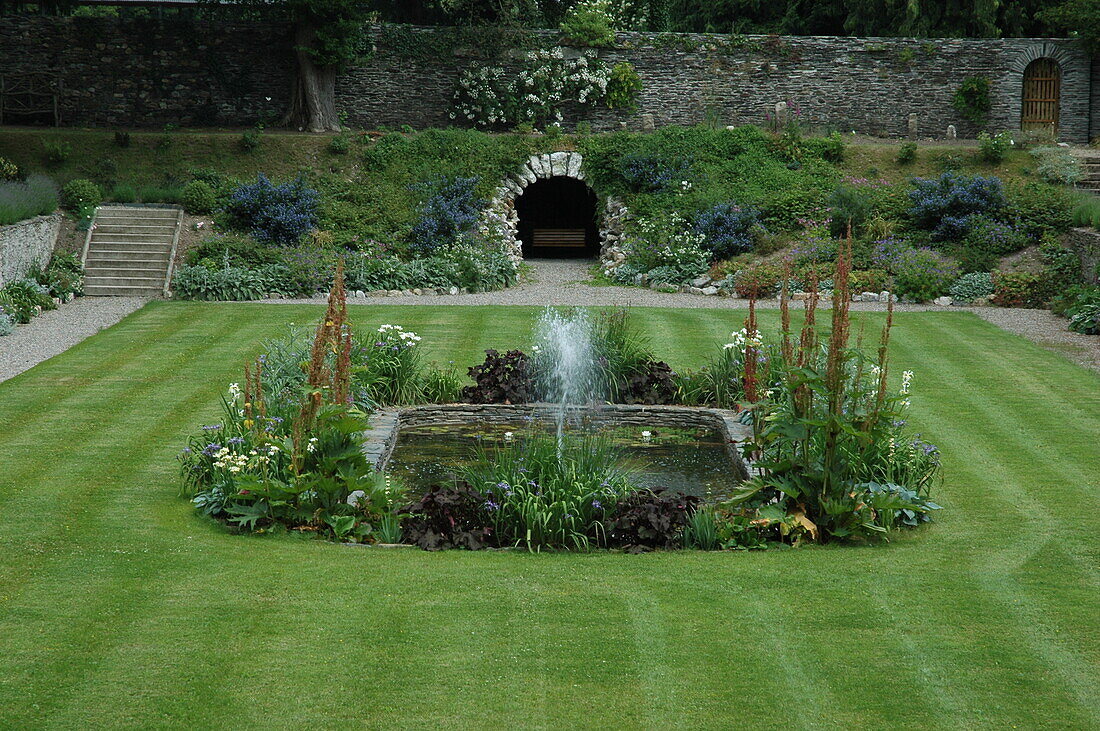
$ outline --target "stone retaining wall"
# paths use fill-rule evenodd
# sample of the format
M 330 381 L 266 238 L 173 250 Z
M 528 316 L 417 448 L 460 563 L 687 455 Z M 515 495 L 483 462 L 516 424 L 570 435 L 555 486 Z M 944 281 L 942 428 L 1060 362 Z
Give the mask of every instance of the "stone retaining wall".
M 991 130 L 1019 128 L 1023 70 L 1032 59 L 1053 57 L 1062 67 L 1060 137 L 1078 143 L 1100 133 L 1100 63 L 1092 63 L 1076 41 L 1061 39 L 945 39 L 733 36 L 706 34 L 620 33 L 615 48 L 597 51 L 604 63 L 632 62 L 644 84 L 637 112 L 625 115 L 602 106 L 565 109 L 567 126 L 583 119 L 599 130 L 682 124 L 761 124 L 777 102 L 788 101 L 804 121 L 821 126 L 881 136 L 907 136 L 909 115 L 915 113 L 918 137 L 944 137 L 948 125 L 956 125 L 960 136 L 971 137 L 979 130 L 954 111 L 951 97 L 967 76 L 988 76 L 992 85 Z M 289 27 L 275 23 L 237 23 L 216 21 L 21 16 L 0 18 L 0 75 L 30 71 L 51 73 L 61 84 L 60 107 L 63 124 L 150 127 L 170 123 L 198 126 L 245 126 L 278 120 L 286 109 L 295 64 Z M 338 107 L 355 126 L 408 125 L 418 128 L 453 125 L 448 115 L 459 75 L 473 62 L 518 66 L 519 51 L 505 52 L 503 62 L 478 48 L 447 43 L 449 30 L 401 25 L 395 33 L 372 27 L 373 43 L 361 62 L 337 77 Z M 550 46 L 561 40 L 557 31 L 537 31 L 528 39 L 535 45 Z
M 377 469 L 385 469 L 402 428 L 454 425 L 471 423 L 520 424 L 529 419 L 546 419 L 556 406 L 543 403 L 517 405 L 475 404 L 424 405 L 397 409 L 384 409 L 372 415 L 367 439 L 363 447 L 364 454 Z M 740 422 L 737 413 L 730 410 L 677 406 L 606 404 L 597 409 L 583 411 L 584 419 L 593 425 L 677 428 L 712 428 L 717 430 L 727 444 L 727 451 L 735 468 L 744 480 L 748 477 L 749 471 L 737 445 L 751 438 L 751 429 Z
M 0 227 L 0 287 L 10 282 L 24 278 L 47 264 L 53 251 L 60 229 L 61 217 L 59 213 L 46 216 L 40 216 L 22 221 L 12 225 Z
M 1093 284 L 1100 284 L 1100 231 L 1088 228 L 1075 228 L 1070 230 L 1065 239 L 1066 245 L 1077 253 L 1081 263 L 1083 276 L 1086 282 Z

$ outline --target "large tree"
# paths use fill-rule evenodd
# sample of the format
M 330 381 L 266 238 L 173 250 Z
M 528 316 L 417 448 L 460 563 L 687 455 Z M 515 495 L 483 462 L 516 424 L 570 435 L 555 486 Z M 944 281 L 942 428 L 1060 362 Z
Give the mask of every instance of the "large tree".
M 366 24 L 370 18 L 369 6 L 361 0 L 203 0 L 204 4 L 240 16 L 288 21 L 293 26 L 293 48 L 297 62 L 289 106 L 283 120 L 285 125 L 313 132 L 331 132 L 340 130 L 341 126 L 335 103 L 335 82 L 337 74 L 355 58 Z

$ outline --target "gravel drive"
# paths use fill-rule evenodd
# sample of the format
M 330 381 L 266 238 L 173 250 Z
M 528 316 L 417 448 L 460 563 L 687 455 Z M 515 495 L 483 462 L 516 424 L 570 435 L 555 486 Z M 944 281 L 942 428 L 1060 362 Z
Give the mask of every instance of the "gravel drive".
M 13 377 L 37 364 L 63 352 L 99 331 L 112 325 L 144 305 L 148 299 L 137 297 L 80 297 L 51 311 L 47 311 L 32 319 L 30 323 L 18 326 L 10 336 L 0 337 L 0 382 Z

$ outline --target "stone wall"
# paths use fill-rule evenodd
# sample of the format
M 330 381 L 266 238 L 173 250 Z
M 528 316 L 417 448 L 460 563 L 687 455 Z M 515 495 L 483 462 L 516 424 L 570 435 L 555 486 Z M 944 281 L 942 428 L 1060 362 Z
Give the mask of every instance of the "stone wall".
M 973 137 L 979 130 L 956 113 L 951 103 L 957 87 L 967 76 L 986 76 L 991 80 L 992 106 L 988 128 L 995 130 L 1019 128 L 1023 69 L 1036 57 L 1053 57 L 1062 65 L 1061 138 L 1080 143 L 1088 140 L 1093 71 L 1088 57 L 1073 41 L 1042 39 L 914 39 L 815 37 L 742 37 L 740 46 L 731 46 L 727 37 L 715 35 L 622 33 L 617 37 L 620 48 L 599 50 L 600 58 L 610 65 L 625 60 L 634 64 L 643 84 L 638 111 L 626 117 L 602 107 L 565 110 L 567 126 L 585 118 L 596 129 L 639 128 L 645 114 L 656 124 L 763 124 L 778 101 L 786 101 L 810 124 L 881 136 L 906 136 L 908 115 L 916 113 L 920 137 L 944 137 L 948 125 L 955 125 L 960 136 Z M 369 63 L 349 70 L 338 81 L 339 105 L 354 123 L 365 126 L 410 124 L 417 127 L 450 126 L 449 103 L 462 70 L 478 59 L 475 48 L 460 47 L 426 58 L 387 46 L 381 34 Z M 430 46 L 438 28 L 412 28 L 412 34 L 422 36 L 421 46 Z M 541 41 L 548 46 L 558 39 L 557 33 L 543 32 Z M 503 65 L 514 69 L 519 63 L 513 59 Z
M 568 125 L 584 118 L 596 129 L 641 128 L 645 119 L 657 124 L 760 124 L 778 101 L 788 101 L 809 124 L 883 136 L 905 136 L 909 113 L 916 113 L 920 137 L 943 137 L 950 123 L 966 138 L 979 131 L 955 113 L 950 100 L 966 76 L 985 75 L 992 81 L 993 107 L 988 128 L 996 130 L 1019 127 L 1023 68 L 1036 57 L 1054 57 L 1063 67 L 1060 137 L 1081 143 L 1100 131 L 1100 63 L 1092 63 L 1074 41 L 1043 39 L 933 39 L 781 37 L 622 33 L 615 48 L 598 51 L 609 65 L 625 59 L 634 64 L 643 82 L 639 111 L 625 116 L 602 107 L 565 110 Z M 146 127 L 166 124 L 244 126 L 277 120 L 286 108 L 294 66 L 289 28 L 280 24 L 144 19 L 21 17 L 0 18 L 0 75 L 43 70 L 60 78 L 62 124 Z M 489 61 L 482 49 L 446 42 L 448 30 L 402 26 L 396 34 L 372 28 L 374 45 L 364 61 L 337 79 L 338 106 L 353 124 L 365 127 L 411 125 L 417 128 L 451 125 L 448 113 L 458 76 L 472 62 Z M 535 32 L 534 45 L 551 46 L 559 40 L 556 31 Z M 514 67 L 518 52 L 503 54 Z
M 150 127 L 171 123 L 188 126 L 245 126 L 277 120 L 286 109 L 294 67 L 289 31 L 284 25 L 259 23 L 240 24 L 190 21 L 182 18 L 169 20 L 139 19 L 30 17 L 0 17 L 0 75 L 31 71 L 50 72 L 61 82 L 61 116 L 63 125 Z
M 25 278 L 36 269 L 41 269 L 48 261 L 53 251 L 60 229 L 61 215 L 57 213 L 47 216 L 40 216 L 22 221 L 12 225 L 0 227 L 0 287 L 12 281 Z
M 1075 228 L 1070 230 L 1065 239 L 1066 246 L 1076 252 L 1081 262 L 1083 279 L 1088 283 L 1100 285 L 1100 231 L 1086 228 Z

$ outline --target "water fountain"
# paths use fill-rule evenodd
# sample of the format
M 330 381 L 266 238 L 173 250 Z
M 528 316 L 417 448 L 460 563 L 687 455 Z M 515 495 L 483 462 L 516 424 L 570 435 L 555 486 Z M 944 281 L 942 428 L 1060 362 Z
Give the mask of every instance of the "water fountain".
M 555 422 L 558 453 L 562 453 L 565 435 L 565 427 L 571 412 L 579 415 L 582 409 L 593 408 L 604 399 L 603 389 L 600 381 L 591 320 L 585 310 L 576 309 L 563 313 L 548 307 L 539 319 L 536 364 L 539 392 L 543 401 L 549 406 Z

